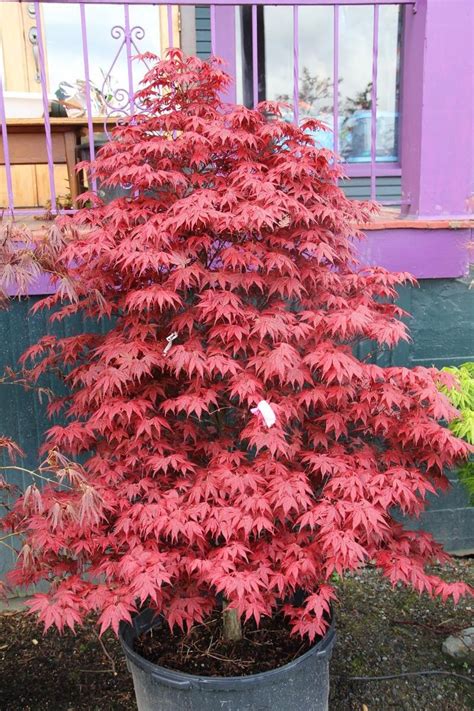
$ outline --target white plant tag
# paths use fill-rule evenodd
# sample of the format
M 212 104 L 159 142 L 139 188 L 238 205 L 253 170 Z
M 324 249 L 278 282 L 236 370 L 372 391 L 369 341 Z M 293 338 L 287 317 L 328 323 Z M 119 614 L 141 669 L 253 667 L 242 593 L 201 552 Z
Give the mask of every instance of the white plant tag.
M 266 400 L 261 400 L 255 408 L 251 408 L 251 413 L 262 417 L 265 423 L 268 428 L 272 427 L 276 421 L 276 416 L 270 404 Z
M 163 351 L 163 355 L 167 355 L 173 344 L 173 341 L 178 337 L 178 333 L 177 332 L 173 332 L 166 338 L 167 344 Z

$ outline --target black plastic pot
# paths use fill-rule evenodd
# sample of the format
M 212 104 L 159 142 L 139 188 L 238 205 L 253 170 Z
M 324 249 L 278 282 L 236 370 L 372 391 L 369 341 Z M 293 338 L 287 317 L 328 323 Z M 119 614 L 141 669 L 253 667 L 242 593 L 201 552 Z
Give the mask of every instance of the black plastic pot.
M 203 677 L 167 669 L 149 662 L 134 651 L 133 646 L 136 637 L 161 623 L 151 610 L 145 610 L 135 617 L 132 624 L 122 624 L 119 633 L 120 641 L 127 659 L 127 665 L 132 675 L 139 711 L 328 711 L 329 663 L 334 643 L 335 633 L 334 619 L 324 638 L 307 652 L 286 665 L 270 671 L 242 677 Z

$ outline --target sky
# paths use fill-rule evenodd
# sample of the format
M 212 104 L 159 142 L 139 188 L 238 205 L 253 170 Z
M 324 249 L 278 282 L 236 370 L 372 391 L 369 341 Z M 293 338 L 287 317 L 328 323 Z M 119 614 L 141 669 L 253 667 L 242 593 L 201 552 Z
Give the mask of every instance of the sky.
M 74 82 L 85 77 L 82 48 L 80 15 L 79 4 L 43 4 L 44 27 L 45 31 L 50 92 L 54 93 L 62 81 Z M 111 31 L 114 26 L 124 26 L 124 11 L 121 5 L 86 5 L 87 38 L 89 51 L 90 79 L 101 90 L 104 77 L 108 73 L 122 41 L 123 35 L 118 39 L 112 38 Z M 145 37 L 137 42 L 138 50 L 158 53 L 160 46 L 160 35 L 158 6 L 138 6 L 130 6 L 130 23 L 132 27 L 141 25 L 145 30 Z M 111 72 L 113 89 L 128 87 L 128 78 L 125 48 L 123 48 Z M 143 68 L 134 61 L 134 87 L 143 74 Z

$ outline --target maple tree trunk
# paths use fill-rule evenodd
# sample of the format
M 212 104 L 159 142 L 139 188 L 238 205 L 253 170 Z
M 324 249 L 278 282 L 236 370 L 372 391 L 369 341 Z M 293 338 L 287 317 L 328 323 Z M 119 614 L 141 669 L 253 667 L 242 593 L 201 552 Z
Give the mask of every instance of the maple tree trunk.
M 237 641 L 242 639 L 242 630 L 241 621 L 235 609 L 229 609 L 226 602 L 224 602 L 224 607 L 222 616 L 223 618 L 223 636 L 226 641 Z

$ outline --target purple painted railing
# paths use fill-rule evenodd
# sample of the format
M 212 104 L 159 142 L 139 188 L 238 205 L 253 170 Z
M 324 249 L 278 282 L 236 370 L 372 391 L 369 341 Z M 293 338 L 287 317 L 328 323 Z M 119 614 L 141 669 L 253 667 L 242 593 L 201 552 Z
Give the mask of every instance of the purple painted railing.
M 309 5 L 333 6 L 333 119 L 334 147 L 337 153 L 339 146 L 339 112 L 340 6 L 367 5 L 372 8 L 373 17 L 372 43 L 370 161 L 366 167 L 359 165 L 349 166 L 349 174 L 370 176 L 370 195 L 375 200 L 377 189 L 377 177 L 383 175 L 401 175 L 401 166 L 395 163 L 385 165 L 377 160 L 377 89 L 379 53 L 379 7 L 385 5 L 414 5 L 414 0 L 323 0 L 302 0 L 296 5 L 288 0 L 281 0 L 271 5 L 290 5 L 293 9 L 293 85 L 292 89 L 293 107 L 293 121 L 298 122 L 300 118 L 299 103 L 300 80 L 299 8 Z M 63 0 L 63 4 L 75 4 L 79 9 L 81 41 L 86 101 L 86 112 L 85 123 L 88 133 L 88 142 L 91 159 L 95 157 L 94 120 L 91 94 L 90 47 L 87 18 L 87 5 L 117 4 L 122 6 L 123 23 L 114 25 L 110 30 L 112 37 L 118 41 L 119 45 L 110 68 L 104 78 L 103 95 L 107 90 L 107 81 L 123 52 L 126 58 L 127 86 L 118 88 L 105 98 L 104 132 L 110 122 L 135 111 L 134 92 L 137 87 L 132 57 L 147 49 L 144 28 L 131 22 L 131 6 L 154 4 L 154 0 L 129 0 L 124 3 L 117 0 L 90 0 L 78 3 L 73 0 Z M 45 37 L 40 6 L 54 0 L 35 0 L 34 5 L 37 34 L 39 73 L 43 102 L 44 124 L 44 136 L 48 168 L 51 210 L 54 214 L 58 209 L 54 170 L 53 141 L 53 126 L 49 116 L 49 107 Z M 43 212 L 39 208 L 16 207 L 12 176 L 12 156 L 9 150 L 8 133 L 2 78 L 0 73 L 0 120 L 3 148 L 3 164 L 8 204 L 5 212 L 12 216 L 24 213 Z M 259 42 L 257 12 L 257 5 L 271 4 L 263 0 L 241 0 L 240 5 L 251 5 L 252 89 L 254 106 L 259 102 Z M 218 53 L 225 43 L 225 33 L 229 33 L 229 26 L 222 11 L 225 7 L 234 8 L 232 3 L 218 1 L 210 5 L 211 53 Z M 167 37 L 162 46 L 173 46 L 173 8 L 180 8 L 168 2 L 162 2 L 166 9 Z M 194 1 L 182 0 L 180 6 L 195 5 Z M 235 71 L 235 56 L 230 63 L 230 71 Z M 234 32 L 233 19 L 230 30 Z M 395 203 L 400 204 L 407 201 L 401 200 Z

